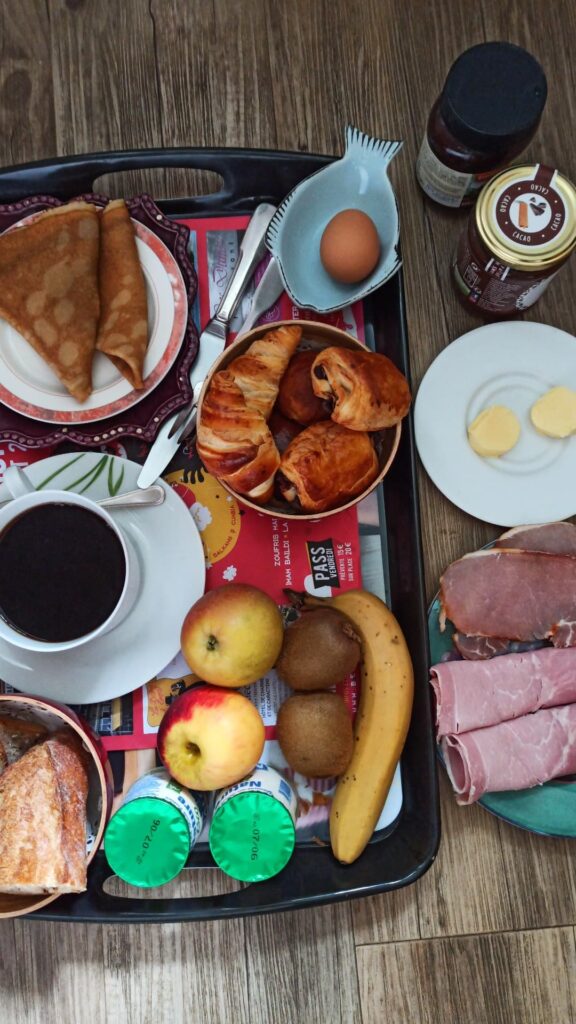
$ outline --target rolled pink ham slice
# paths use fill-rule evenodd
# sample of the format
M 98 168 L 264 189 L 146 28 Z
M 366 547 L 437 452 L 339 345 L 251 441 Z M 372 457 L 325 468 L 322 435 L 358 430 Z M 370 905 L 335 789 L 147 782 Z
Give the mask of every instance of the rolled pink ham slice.
M 494 725 L 545 708 L 576 702 L 576 649 L 544 648 L 526 653 L 511 654 L 484 661 L 449 661 L 431 667 L 431 683 L 436 697 L 436 722 L 438 738 L 451 734 L 459 734 L 475 729 Z
M 444 737 L 441 744 L 447 770 L 459 803 L 464 805 L 473 803 L 486 793 L 507 790 L 521 790 L 530 788 L 555 778 L 576 773 L 576 703 L 571 705 L 541 710 L 514 720 L 458 735 Z

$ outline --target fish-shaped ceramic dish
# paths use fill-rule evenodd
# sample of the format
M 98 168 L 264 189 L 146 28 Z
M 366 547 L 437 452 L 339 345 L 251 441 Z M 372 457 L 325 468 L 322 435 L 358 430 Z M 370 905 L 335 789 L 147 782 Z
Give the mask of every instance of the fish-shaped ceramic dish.
M 382 141 L 369 136 L 349 125 L 346 130 L 346 146 L 344 156 L 301 182 L 281 203 L 268 228 L 266 245 L 277 261 L 288 295 L 298 307 L 325 313 L 340 309 L 366 296 L 382 285 L 398 270 L 401 261 L 398 254 L 399 220 L 396 198 L 388 177 L 389 164 L 403 144 L 399 141 Z M 320 241 L 326 225 L 338 213 L 345 209 L 358 209 L 368 215 L 375 224 L 381 243 L 380 257 L 374 269 L 365 279 L 353 285 L 340 283 L 330 277 L 320 261 Z

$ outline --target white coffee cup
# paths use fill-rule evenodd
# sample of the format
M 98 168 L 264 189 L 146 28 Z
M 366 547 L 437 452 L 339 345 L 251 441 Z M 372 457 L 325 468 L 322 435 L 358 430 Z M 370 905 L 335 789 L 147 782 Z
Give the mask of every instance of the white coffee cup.
M 125 575 L 123 588 L 114 609 L 103 622 L 90 632 L 70 640 L 53 642 L 36 639 L 16 630 L 0 615 L 0 638 L 19 648 L 41 652 L 61 652 L 78 647 L 114 629 L 130 612 L 137 598 L 140 582 L 140 568 L 137 555 L 130 542 L 107 511 L 85 496 L 72 492 L 57 490 L 36 491 L 24 472 L 18 466 L 12 466 L 4 471 L 3 481 L 13 499 L 0 509 L 0 536 L 13 521 L 31 509 L 44 505 L 61 504 L 79 506 L 98 516 L 109 526 L 121 545 L 125 561 Z

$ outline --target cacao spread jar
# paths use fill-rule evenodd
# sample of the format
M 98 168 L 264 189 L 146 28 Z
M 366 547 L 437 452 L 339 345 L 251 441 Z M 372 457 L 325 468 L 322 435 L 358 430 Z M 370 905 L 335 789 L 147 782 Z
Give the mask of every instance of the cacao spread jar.
M 505 170 L 490 181 L 482 191 L 459 240 L 453 265 L 453 273 L 456 286 L 467 307 L 487 318 L 504 318 L 518 314 L 535 303 L 576 246 L 576 189 L 570 181 L 556 170 L 541 164 L 519 166 Z
M 416 176 L 423 191 L 432 199 L 442 205 L 455 208 L 471 205 L 482 187 L 494 174 L 513 163 L 530 141 L 538 125 L 547 97 L 546 77 L 538 61 L 523 48 L 507 42 L 490 42 L 474 46 L 462 53 L 450 69 L 441 93 L 432 108 L 416 165 Z

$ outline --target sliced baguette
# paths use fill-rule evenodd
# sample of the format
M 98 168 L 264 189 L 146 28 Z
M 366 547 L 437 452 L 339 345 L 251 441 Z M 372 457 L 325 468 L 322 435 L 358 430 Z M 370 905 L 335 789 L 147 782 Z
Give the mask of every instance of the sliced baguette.
M 61 730 L 33 747 L 18 760 L 7 768 L 0 777 L 0 892 L 16 894 L 58 894 L 83 891 L 86 887 L 86 804 L 88 792 L 88 757 L 79 738 L 71 730 Z

